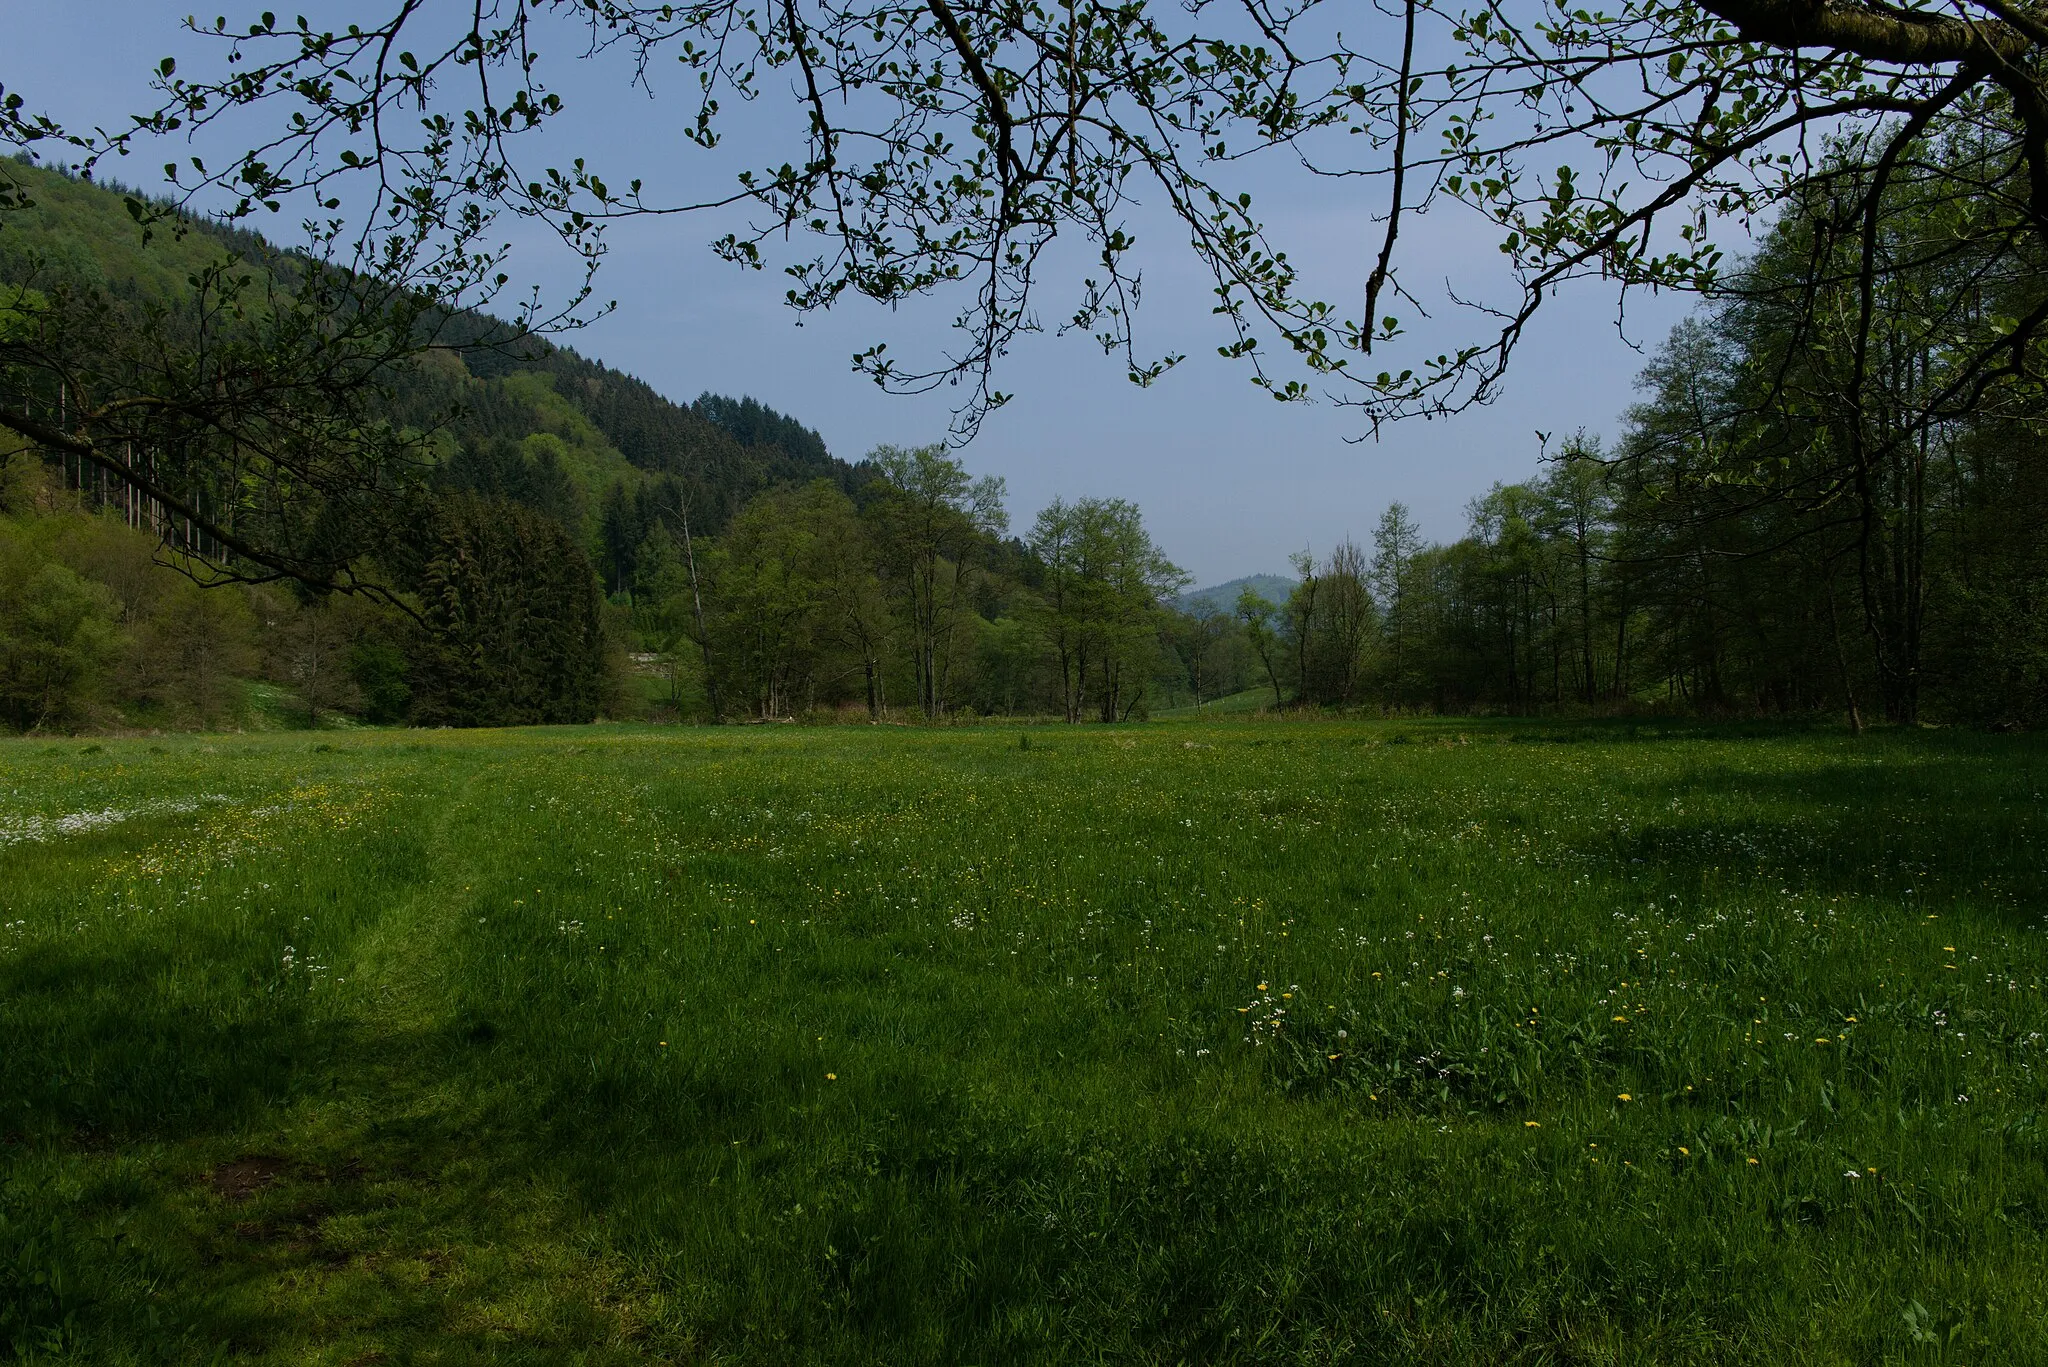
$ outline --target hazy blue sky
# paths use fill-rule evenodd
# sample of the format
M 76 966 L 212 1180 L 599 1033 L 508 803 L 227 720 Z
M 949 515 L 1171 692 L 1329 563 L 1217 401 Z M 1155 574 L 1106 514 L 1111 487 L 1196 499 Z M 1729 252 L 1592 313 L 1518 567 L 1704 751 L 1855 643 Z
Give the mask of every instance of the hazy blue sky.
M 1086 338 L 1031 337 L 1007 362 L 1000 384 L 1018 397 L 989 421 L 964 456 L 974 470 L 1007 478 L 1013 522 L 1021 526 L 1053 495 L 1123 496 L 1138 502 L 1162 547 L 1203 583 L 1284 569 L 1289 551 L 1368 535 L 1387 501 L 1404 500 L 1434 539 L 1459 535 L 1465 503 L 1497 480 L 1523 479 L 1537 469 L 1536 430 L 1613 432 L 1644 358 L 1617 331 L 1613 298 L 1594 286 L 1546 305 L 1502 397 L 1491 407 L 1442 422 L 1399 426 L 1361 445 L 1358 415 L 1330 404 L 1280 405 L 1252 386 L 1243 369 L 1218 359 L 1208 286 L 1174 238 L 1139 219 L 1148 287 L 1140 334 L 1155 351 L 1185 351 L 1191 358 L 1154 388 L 1139 390 Z M 686 402 L 704 390 L 755 397 L 819 429 L 834 453 L 852 460 L 877 443 L 937 440 L 948 426 L 948 396 L 890 397 L 849 371 L 850 354 L 878 339 L 911 353 L 942 345 L 955 302 L 891 313 L 860 301 L 801 325 L 780 302 L 780 277 L 739 273 L 710 255 L 711 222 L 672 220 L 620 225 L 597 289 L 620 306 L 570 343 Z M 35 106 L 80 123 L 113 123 L 146 103 L 146 74 L 161 55 L 193 51 L 177 27 L 185 7 L 156 0 L 74 0 L 66 5 L 14 5 L 3 82 Z M 681 107 L 626 89 L 614 72 L 591 71 L 561 83 L 575 116 L 570 138 L 622 178 L 639 173 L 657 185 L 703 187 L 729 170 L 689 158 L 672 132 Z M 1275 174 L 1255 183 L 1269 222 L 1327 299 L 1356 301 L 1378 242 L 1365 190 Z M 1472 224 L 1435 216 L 1411 226 L 1410 279 L 1463 278 L 1497 269 L 1494 242 Z M 1631 301 L 1627 340 L 1653 346 L 1685 311 L 1685 300 L 1637 298 Z M 141 182 L 168 155 L 121 168 L 123 178 Z M 527 265 L 547 279 L 548 263 L 535 255 Z

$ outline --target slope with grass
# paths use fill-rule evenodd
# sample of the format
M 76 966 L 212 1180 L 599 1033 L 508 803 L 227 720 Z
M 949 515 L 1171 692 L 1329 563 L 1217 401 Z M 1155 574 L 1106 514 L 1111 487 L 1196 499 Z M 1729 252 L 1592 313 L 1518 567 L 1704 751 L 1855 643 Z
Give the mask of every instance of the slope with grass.
M 1200 704 L 1190 704 L 1153 712 L 1153 718 L 1163 720 L 1193 720 L 1209 718 L 1242 717 L 1260 712 L 1274 706 L 1274 694 L 1270 686 L 1261 685 L 1209 700 Z
M 0 1341 L 50 1360 L 117 1362 L 1370 1363 L 2048 1361 L 2048 1089 L 2044 1089 L 2042 745 L 2028 738 L 1667 728 L 1259 722 L 1062 731 L 972 730 L 429 732 L 0 746 L 0 1164 Z

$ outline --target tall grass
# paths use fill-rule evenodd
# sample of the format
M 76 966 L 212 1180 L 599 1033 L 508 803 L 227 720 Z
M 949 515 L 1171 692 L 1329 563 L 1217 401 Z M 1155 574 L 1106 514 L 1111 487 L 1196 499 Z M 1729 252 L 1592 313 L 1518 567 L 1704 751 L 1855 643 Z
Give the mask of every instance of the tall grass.
M 2030 739 L 1609 724 L 1219 723 L 1105 729 L 395 732 L 0 747 L 0 1134 L 0 1346 L 74 1361 L 967 1363 L 2048 1361 L 2048 1120 L 2043 1119 L 2043 747 Z

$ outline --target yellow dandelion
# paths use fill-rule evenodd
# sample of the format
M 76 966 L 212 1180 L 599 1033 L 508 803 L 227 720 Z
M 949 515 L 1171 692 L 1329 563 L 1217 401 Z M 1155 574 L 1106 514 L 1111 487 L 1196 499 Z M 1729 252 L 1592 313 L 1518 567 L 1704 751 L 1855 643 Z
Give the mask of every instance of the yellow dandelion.
M 1541 1123 L 1533 1120 L 1528 1120 L 1524 1122 L 1525 1128 L 1539 1128 Z
M 1754 1157 L 1750 1157 L 1746 1159 L 1746 1164 L 1754 1166 L 1759 1165 L 1760 1160 Z
M 1622 1102 L 1630 1102 L 1634 1099 L 1631 1094 L 1624 1093 L 1618 1095 L 1618 1100 Z
M 836 1073 L 828 1072 L 825 1076 L 827 1081 L 836 1081 L 837 1077 Z
M 1690 1149 L 1684 1146 L 1679 1146 L 1677 1151 L 1680 1155 L 1690 1157 Z

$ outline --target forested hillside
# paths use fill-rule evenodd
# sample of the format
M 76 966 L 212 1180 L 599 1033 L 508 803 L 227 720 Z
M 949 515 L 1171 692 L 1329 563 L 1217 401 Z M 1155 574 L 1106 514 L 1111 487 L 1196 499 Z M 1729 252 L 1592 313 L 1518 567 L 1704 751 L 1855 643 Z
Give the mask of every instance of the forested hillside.
M 376 561 L 418 608 L 412 620 L 369 602 L 269 585 L 208 591 L 150 560 L 218 550 L 160 503 L 85 463 L 13 442 L 5 453 L 4 606 L 13 643 L 0 662 L 6 721 L 20 728 L 104 724 L 246 724 L 352 714 L 379 720 L 571 720 L 593 716 L 607 687 L 600 658 L 629 644 L 614 630 L 604 647 L 599 596 L 632 595 L 639 548 L 658 521 L 716 535 L 752 495 L 785 482 L 821 479 L 849 487 L 853 468 L 829 456 L 818 434 L 752 400 L 705 395 L 693 405 L 674 402 L 639 380 L 539 338 L 522 336 L 488 316 L 436 318 L 436 346 L 385 375 L 385 415 L 424 451 L 429 502 L 400 515 Z M 263 272 L 291 262 L 249 234 L 181 216 L 143 233 L 125 192 L 17 163 L 11 171 L 32 200 L 0 222 L 0 325 L 25 335 L 53 299 L 110 316 L 180 323 L 210 271 L 232 256 L 261 308 Z M 1 380 L 24 409 L 62 416 L 66 399 L 31 368 L 15 367 Z M 541 628 L 521 602 L 572 604 Z M 493 692 L 476 673 L 525 679 Z M 488 591 L 476 570 L 492 564 Z
M 852 467 L 831 457 L 817 433 L 753 400 L 704 395 L 694 404 L 676 403 L 644 382 L 543 339 L 528 337 L 504 346 L 478 345 L 512 331 L 496 319 L 474 316 L 446 321 L 429 361 L 397 377 L 395 417 L 436 434 L 450 482 L 483 487 L 546 507 L 588 543 L 610 582 L 630 572 L 632 544 L 618 544 L 628 529 L 615 520 L 608 532 L 602 512 L 608 501 L 623 497 L 643 524 L 651 509 L 687 500 L 702 531 L 716 532 L 751 495 L 778 482 L 824 477 L 848 483 Z M 129 298 L 167 299 L 187 290 L 189 278 L 226 248 L 247 251 L 259 243 L 248 233 L 186 218 L 182 234 L 158 228 L 145 243 L 125 205 L 127 193 L 74 179 L 54 170 L 16 167 L 35 200 L 30 208 L 9 212 L 0 231 L 0 284 L 35 286 L 65 276 Z
M 1296 585 L 1296 580 L 1273 574 L 1254 574 L 1209 587 L 1188 590 L 1177 598 L 1174 605 L 1178 610 L 1188 613 L 1214 612 L 1227 615 L 1233 612 L 1240 595 L 1248 589 L 1275 602 L 1284 602 Z

